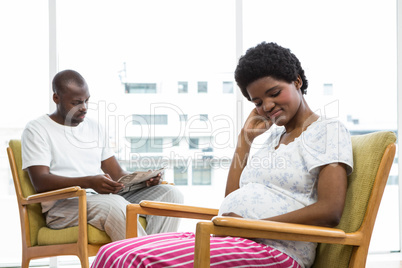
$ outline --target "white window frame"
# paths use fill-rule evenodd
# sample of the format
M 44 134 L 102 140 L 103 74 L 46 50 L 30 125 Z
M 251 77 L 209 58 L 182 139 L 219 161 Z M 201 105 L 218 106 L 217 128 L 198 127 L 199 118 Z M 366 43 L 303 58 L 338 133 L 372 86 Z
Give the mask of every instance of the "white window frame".
M 402 67 L 402 0 L 396 0 L 397 9 L 397 68 L 397 108 L 398 118 L 397 116 L 398 144 L 402 139 L 402 131 L 400 131 L 402 127 Z M 402 208 L 402 182 L 400 174 L 402 174 L 402 165 L 398 164 L 399 188 L 399 207 Z M 399 222 L 400 222 L 399 226 L 400 234 L 402 230 L 401 224 L 402 222 L 402 213 L 399 213 Z M 399 147 L 397 154 L 398 154 L 398 159 L 402 159 L 402 151 Z M 402 236 L 400 235 L 399 240 L 400 242 L 400 247 L 402 250 Z

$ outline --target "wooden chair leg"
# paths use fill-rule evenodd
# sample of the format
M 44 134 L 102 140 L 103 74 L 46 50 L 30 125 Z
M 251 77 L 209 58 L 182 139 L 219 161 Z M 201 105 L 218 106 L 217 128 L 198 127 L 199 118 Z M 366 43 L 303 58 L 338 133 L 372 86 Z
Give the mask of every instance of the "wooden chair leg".
M 21 268 L 29 268 L 30 258 L 29 259 L 28 255 L 25 250 L 23 250 L 22 255 L 22 257 Z
M 361 246 L 359 247 L 354 247 L 352 257 L 349 263 L 349 267 L 358 268 L 364 268 L 366 265 L 368 251 L 368 247 Z
M 81 267 L 84 268 L 89 268 L 90 266 L 89 267 L 89 262 L 88 257 L 84 258 L 86 257 L 79 257 L 80 259 Z
M 194 268 L 209 268 L 210 266 L 210 234 L 209 229 L 212 223 L 210 222 L 198 222 L 196 228 L 195 246 L 194 251 Z
M 29 266 L 30 260 L 24 259 L 22 259 L 22 261 L 21 268 L 29 268 Z

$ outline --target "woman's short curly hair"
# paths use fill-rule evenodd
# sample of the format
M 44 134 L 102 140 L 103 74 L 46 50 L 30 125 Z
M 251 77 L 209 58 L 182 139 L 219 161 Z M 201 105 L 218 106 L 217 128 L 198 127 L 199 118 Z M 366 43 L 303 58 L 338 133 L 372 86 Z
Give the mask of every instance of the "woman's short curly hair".
M 247 91 L 247 87 L 253 82 L 261 78 L 269 76 L 276 79 L 285 81 L 289 83 L 296 81 L 298 76 L 300 76 L 303 83 L 301 89 L 302 94 L 306 94 L 306 90 L 308 86 L 308 82 L 306 78 L 300 62 L 296 56 L 288 49 L 280 46 L 275 43 L 270 43 L 262 42 L 256 46 L 247 50 L 245 55 L 241 57 L 235 71 L 235 79 L 243 94 L 250 101 L 250 97 Z

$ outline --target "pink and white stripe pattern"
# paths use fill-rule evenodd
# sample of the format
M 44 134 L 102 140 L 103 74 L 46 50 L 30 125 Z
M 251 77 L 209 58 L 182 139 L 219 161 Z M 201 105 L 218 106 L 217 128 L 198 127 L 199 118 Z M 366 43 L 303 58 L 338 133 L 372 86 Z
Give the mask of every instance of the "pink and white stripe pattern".
M 164 233 L 117 241 L 106 245 L 101 248 L 92 264 L 91 268 L 115 268 L 138 267 L 164 268 L 169 267 L 178 267 L 189 268 L 193 266 L 195 234 L 187 232 L 185 233 Z M 299 268 L 301 267 L 297 262 L 287 255 L 275 249 L 248 239 L 235 237 L 211 237 L 211 267 L 260 267 L 281 268 L 285 267 L 294 268 Z

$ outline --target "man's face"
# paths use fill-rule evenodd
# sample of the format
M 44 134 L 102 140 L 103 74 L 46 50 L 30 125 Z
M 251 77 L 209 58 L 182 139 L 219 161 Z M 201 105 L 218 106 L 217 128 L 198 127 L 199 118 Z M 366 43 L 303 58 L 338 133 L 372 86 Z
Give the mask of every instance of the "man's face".
M 60 94 L 56 94 L 55 99 L 57 107 L 58 114 L 63 118 L 64 122 L 63 124 L 69 126 L 76 126 L 81 123 L 84 119 L 87 112 L 89 97 L 90 97 L 87 84 L 81 86 L 76 84 L 77 83 L 70 82 L 66 87 Z

